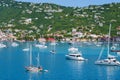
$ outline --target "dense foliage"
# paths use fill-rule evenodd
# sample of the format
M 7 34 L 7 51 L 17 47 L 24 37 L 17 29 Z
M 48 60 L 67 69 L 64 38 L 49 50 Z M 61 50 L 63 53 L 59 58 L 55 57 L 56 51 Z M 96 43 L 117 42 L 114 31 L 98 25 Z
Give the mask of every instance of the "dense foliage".
M 55 4 L 41 3 L 36 4 L 34 3 L 19 2 L 12 0 L 0 0 L 0 26 L 1 30 L 13 33 L 14 31 L 14 35 L 18 36 L 18 37 L 24 34 L 24 35 L 28 36 L 32 35 L 38 37 L 39 37 L 40 33 L 41 35 L 59 31 L 59 33 L 64 34 L 68 33 L 70 32 L 72 28 L 76 28 L 77 30 L 78 31 L 89 34 L 101 34 L 99 35 L 107 34 L 108 32 L 108 27 L 111 22 L 112 24 L 112 35 L 117 35 L 117 30 L 116 28 L 120 26 L 120 3 L 115 3 L 100 5 L 93 5 L 86 7 L 78 8 L 80 7 L 70 7 L 60 6 Z M 51 29 L 49 32 L 48 29 L 51 28 Z

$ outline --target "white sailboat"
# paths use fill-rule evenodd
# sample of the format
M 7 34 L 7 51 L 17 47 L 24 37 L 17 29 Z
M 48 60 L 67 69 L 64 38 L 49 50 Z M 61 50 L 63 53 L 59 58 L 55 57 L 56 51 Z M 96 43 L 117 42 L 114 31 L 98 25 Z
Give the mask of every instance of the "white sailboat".
M 38 67 L 32 66 L 32 46 L 30 46 L 30 66 L 26 67 L 25 67 L 27 71 L 33 72 L 37 72 L 41 71 L 41 67 L 40 70 Z
M 29 45 L 28 47 L 28 43 L 27 42 L 27 47 L 21 50 L 25 51 L 25 52 L 30 50 Z
M 53 41 L 51 41 L 50 46 L 51 44 L 51 48 L 50 52 L 51 54 L 55 54 L 56 52 L 56 48 L 57 42 L 56 44 L 55 35 Z
M 35 47 L 37 47 L 41 49 L 44 49 L 48 47 L 45 45 L 45 42 L 42 42 L 38 44 L 35 44 Z
M 49 70 L 42 70 L 44 69 L 40 66 L 39 65 L 39 55 L 38 53 L 37 62 L 37 66 L 32 66 L 32 46 L 30 46 L 30 66 L 25 67 L 27 71 L 33 72 L 37 73 L 35 72 L 44 72 L 42 71 L 47 72 Z
M 114 42 L 114 38 L 113 41 L 111 49 L 111 52 L 114 52 L 119 53 L 120 51 L 119 45 L 120 46 L 119 44 Z
M 54 45 L 51 45 L 52 49 L 50 52 L 50 53 L 55 54 L 56 52 L 55 47 L 56 49 L 56 44 L 57 43 L 53 42 Z
M 46 48 L 48 47 L 43 44 L 37 44 L 34 46 L 42 49 Z
M 24 48 L 23 51 L 29 51 L 29 48 Z
M 100 54 L 96 62 L 94 63 L 100 65 L 105 65 L 116 66 L 120 66 L 120 62 L 117 60 L 115 56 L 111 55 L 110 54 L 110 48 L 109 50 L 110 46 L 109 48 L 110 44 L 110 35 L 111 29 L 111 25 L 110 23 L 109 30 L 108 40 L 108 44 L 107 48 L 108 46 L 107 54 L 107 58 L 102 60 L 100 60 L 101 56 L 103 52 L 104 47 L 103 49 L 102 49 Z
M 41 35 L 38 41 L 40 42 L 37 44 L 35 44 L 35 47 L 37 47 L 41 49 L 44 49 L 48 47 L 45 45 L 46 43 L 46 39 L 44 37 L 43 39 Z
M 113 39 L 113 40 L 111 48 L 112 51 L 116 50 L 117 46 L 115 43 L 114 38 Z

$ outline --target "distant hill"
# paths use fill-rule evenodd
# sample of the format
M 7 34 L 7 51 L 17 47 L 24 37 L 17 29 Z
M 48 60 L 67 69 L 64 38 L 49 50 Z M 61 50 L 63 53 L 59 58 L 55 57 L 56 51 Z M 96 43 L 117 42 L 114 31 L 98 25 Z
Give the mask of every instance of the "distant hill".
M 19 2 L 12 0 L 0 0 L 0 28 L 5 32 L 9 32 L 14 33 L 15 36 L 21 37 L 25 35 L 26 36 L 33 36 L 38 37 L 41 35 L 49 34 L 54 32 L 55 33 L 59 31 L 59 33 L 64 34 L 70 33 L 69 32 L 73 29 L 71 28 L 76 28 L 77 30 L 78 31 L 89 34 L 98 34 L 103 35 L 108 33 L 108 27 L 111 21 L 112 25 L 112 36 L 116 36 L 118 34 L 116 34 L 118 30 L 116 28 L 120 26 L 120 3 L 116 3 L 100 5 L 99 6 L 93 5 L 89 5 L 91 6 L 81 8 L 77 7 L 68 7 L 56 5 L 57 4 L 41 3 L 37 4 L 33 3 L 23 2 Z

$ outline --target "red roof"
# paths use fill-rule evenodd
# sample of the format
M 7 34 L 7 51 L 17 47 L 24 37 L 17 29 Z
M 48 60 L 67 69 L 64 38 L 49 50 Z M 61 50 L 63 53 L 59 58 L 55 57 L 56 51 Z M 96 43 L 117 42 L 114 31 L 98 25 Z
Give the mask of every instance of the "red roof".
M 51 41 L 55 41 L 55 39 L 53 38 L 49 38 L 46 40 Z

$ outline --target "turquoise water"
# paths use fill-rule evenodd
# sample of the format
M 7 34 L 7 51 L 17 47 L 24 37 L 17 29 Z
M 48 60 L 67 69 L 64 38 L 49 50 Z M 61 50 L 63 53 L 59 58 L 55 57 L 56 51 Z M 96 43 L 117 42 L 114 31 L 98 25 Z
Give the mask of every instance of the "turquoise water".
M 47 43 L 48 48 L 46 49 L 41 49 L 34 47 L 35 42 L 29 42 L 29 44 L 33 45 L 32 53 L 33 55 L 33 65 L 37 65 L 36 59 L 38 52 L 40 55 L 40 66 L 41 64 L 43 68 L 48 70 L 48 72 L 44 72 L 34 73 L 26 72 L 25 67 L 29 65 L 29 52 L 25 52 L 21 50 L 26 47 L 28 43 L 18 43 L 21 44 L 17 47 L 12 47 L 9 42 L 5 42 L 5 43 L 7 46 L 7 48 L 0 48 L 0 80 L 120 80 L 120 67 L 114 66 L 103 66 L 95 65 L 94 63 L 97 59 L 98 58 L 101 47 L 98 47 L 93 44 L 87 45 L 85 45 L 77 44 L 77 46 L 82 53 L 83 53 L 83 57 L 88 59 L 88 61 L 80 61 L 66 60 L 65 57 L 65 55 L 69 52 L 67 51 L 70 45 L 69 45 L 66 43 L 58 43 L 58 46 L 57 44 L 56 49 L 57 53 L 54 55 L 49 53 L 50 49 L 51 51 L 51 47 L 48 42 L 48 45 Z M 107 49 L 105 49 L 103 56 L 104 59 L 106 56 L 105 51 L 106 53 Z M 120 58 L 118 55 L 118 60 L 120 60 Z

